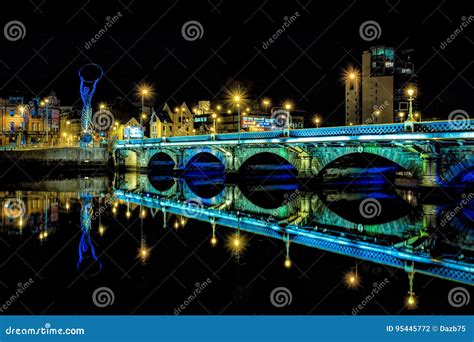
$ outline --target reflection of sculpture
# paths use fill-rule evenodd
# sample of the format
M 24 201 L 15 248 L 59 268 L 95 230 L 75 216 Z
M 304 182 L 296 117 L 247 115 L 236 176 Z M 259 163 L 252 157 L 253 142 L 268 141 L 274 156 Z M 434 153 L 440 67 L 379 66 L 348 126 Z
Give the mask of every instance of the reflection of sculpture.
M 98 257 L 96 255 L 94 247 L 92 243 L 90 235 L 91 231 L 92 207 L 92 196 L 87 193 L 80 193 L 81 203 L 81 209 L 80 220 L 82 235 L 80 240 L 78 252 L 79 256 L 77 264 L 78 271 L 80 267 L 84 260 L 88 256 L 86 255 L 89 251 L 93 260 L 94 261 L 98 261 Z M 99 261 L 99 271 L 101 268 L 101 264 Z
M 81 122 L 82 133 L 81 140 L 81 147 L 85 147 L 92 141 L 92 137 L 91 132 L 93 131 L 92 122 L 92 109 L 91 104 L 92 98 L 95 92 L 97 83 L 103 75 L 103 70 L 99 65 L 95 64 L 87 64 L 79 69 L 80 87 L 80 92 L 83 103 Z M 94 69 L 96 69 L 97 76 L 86 76 L 85 73 Z

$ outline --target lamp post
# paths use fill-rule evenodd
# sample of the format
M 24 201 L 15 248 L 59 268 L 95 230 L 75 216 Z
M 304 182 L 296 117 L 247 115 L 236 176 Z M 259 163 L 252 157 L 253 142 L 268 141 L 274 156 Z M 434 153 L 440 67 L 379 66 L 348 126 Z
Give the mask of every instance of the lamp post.
M 269 99 L 264 99 L 262 102 L 263 105 L 265 109 L 265 114 L 267 114 L 268 110 L 268 108 L 270 104 L 271 103 Z
M 317 115 L 314 120 L 315 123 L 317 128 L 319 128 L 320 122 L 321 121 L 319 117 Z
M 414 88 L 408 88 L 407 91 L 407 93 L 409 97 L 409 107 L 408 120 L 412 122 L 414 122 L 413 109 L 413 103 L 414 95 L 415 91 Z
M 217 134 L 217 128 L 216 126 L 217 114 L 215 113 L 212 114 L 213 122 L 213 128 L 214 134 Z
M 46 139 L 46 143 L 50 142 L 49 141 L 49 105 L 49 100 L 46 98 L 45 100 L 40 102 L 40 105 L 44 107 L 45 107 L 46 112 L 45 119 L 45 123 Z
M 238 114 L 237 121 L 238 138 L 238 142 L 240 145 L 240 139 L 241 123 L 240 104 L 242 99 L 240 95 L 240 86 L 238 86 L 238 90 L 237 94 L 233 96 L 233 101 L 235 104 L 237 108 Z
M 286 130 L 287 136 L 289 136 L 290 126 L 290 121 L 289 123 L 290 117 L 290 111 L 292 108 L 293 107 L 291 103 L 290 102 L 286 102 L 284 106 L 286 111 L 287 111 L 286 116 Z

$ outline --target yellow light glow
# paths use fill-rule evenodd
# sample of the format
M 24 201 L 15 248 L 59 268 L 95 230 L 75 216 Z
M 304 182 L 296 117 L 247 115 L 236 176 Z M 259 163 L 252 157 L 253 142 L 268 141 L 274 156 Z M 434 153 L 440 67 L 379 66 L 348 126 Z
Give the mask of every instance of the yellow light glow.
M 413 292 L 411 295 L 410 293 L 406 300 L 406 304 L 408 308 L 409 309 L 413 309 L 417 308 L 417 301 L 415 296 Z
M 360 286 L 360 278 L 356 272 L 351 271 L 345 274 L 345 282 L 347 287 L 351 289 L 354 289 Z
M 221 110 L 222 107 L 219 105 L 217 105 L 216 109 L 219 110 Z
M 138 257 L 142 262 L 146 262 L 149 258 L 151 254 L 151 248 L 148 247 L 144 244 L 142 244 L 138 251 Z
M 214 236 L 213 236 L 210 241 L 212 246 L 215 246 L 217 243 L 217 238 Z
M 68 210 L 70 208 L 70 204 L 68 201 L 65 205 L 66 210 Z
M 112 208 L 112 213 L 115 214 L 117 213 L 117 208 L 115 207 Z
M 68 119 L 66 122 L 67 125 L 70 125 L 71 123 Z
M 143 118 L 141 119 L 146 119 L 147 117 L 147 116 L 144 112 L 141 117 Z
M 144 218 L 146 217 L 146 210 L 144 209 L 142 209 L 141 213 L 141 217 Z
M 99 107 L 101 110 L 105 109 L 106 108 L 105 104 L 100 104 Z
M 293 106 L 292 105 L 290 102 L 286 102 L 284 105 L 285 109 L 287 110 L 291 110 Z
M 357 81 L 358 77 L 359 79 L 360 71 L 352 66 L 349 66 L 343 70 L 342 75 L 342 79 L 344 82 L 353 81 Z
M 408 88 L 407 93 L 411 98 L 414 94 L 415 92 L 415 90 L 413 88 Z
M 246 241 L 245 237 L 240 234 L 234 234 L 230 236 L 229 237 L 227 243 L 227 249 L 231 251 L 232 253 L 236 254 L 242 252 L 246 249 Z
M 270 100 L 266 99 L 263 100 L 263 105 L 265 106 L 269 106 L 270 104 Z
M 231 110 L 227 110 L 227 113 L 230 114 L 231 114 Z
M 212 116 L 212 117 L 214 120 L 217 116 L 217 114 L 213 113 Z
M 105 232 L 105 230 L 104 226 L 100 225 L 102 226 L 99 226 L 99 230 L 98 230 L 100 235 L 103 236 Z
M 131 217 L 131 212 L 129 211 L 126 212 L 126 217 L 129 218 Z
M 174 224 L 174 228 L 177 229 L 179 228 L 179 223 L 177 220 Z
M 292 264 L 291 260 L 289 259 L 291 258 L 286 258 L 284 264 L 285 268 L 290 268 Z

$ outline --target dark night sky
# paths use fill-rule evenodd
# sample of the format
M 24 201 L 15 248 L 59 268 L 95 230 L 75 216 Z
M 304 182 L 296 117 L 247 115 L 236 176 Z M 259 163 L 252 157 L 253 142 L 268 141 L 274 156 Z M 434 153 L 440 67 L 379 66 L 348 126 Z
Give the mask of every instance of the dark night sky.
M 344 90 L 340 81 L 341 71 L 346 65 L 359 63 L 362 51 L 370 46 L 381 45 L 416 49 L 415 66 L 420 84 L 419 103 L 425 117 L 444 117 L 457 108 L 473 113 L 473 36 L 474 20 L 446 49 L 440 49 L 440 43 L 450 36 L 466 17 L 474 14 L 474 1 L 339 1 L 321 2 L 306 0 L 293 1 L 259 0 L 252 2 L 211 0 L 207 1 L 64 1 L 58 2 L 35 0 L 31 1 L 9 1 L 8 11 L 2 3 L 1 27 L 11 20 L 20 20 L 26 28 L 26 37 L 12 42 L 0 35 L 0 81 L 3 93 L 19 90 L 43 96 L 53 88 L 66 106 L 78 100 L 78 83 L 77 70 L 81 65 L 93 61 L 103 66 L 106 76 L 99 84 L 94 101 L 109 100 L 121 95 L 136 101 L 135 86 L 143 80 L 154 86 L 156 103 L 185 101 L 192 104 L 199 100 L 221 98 L 228 81 L 238 80 L 248 88 L 252 97 L 269 96 L 275 103 L 290 99 L 311 114 L 320 113 L 328 124 L 341 123 L 344 115 Z M 368 19 L 378 22 L 381 28 L 381 37 L 370 42 L 364 41 L 359 34 L 359 26 Z M 181 34 L 181 26 L 190 19 L 200 22 L 204 29 L 202 39 L 186 41 Z M 261 47 L 282 25 L 285 17 L 293 15 L 297 10 L 301 16 L 266 50 Z M 123 16 L 88 50 L 84 45 L 106 24 L 106 17 L 115 15 L 119 10 Z

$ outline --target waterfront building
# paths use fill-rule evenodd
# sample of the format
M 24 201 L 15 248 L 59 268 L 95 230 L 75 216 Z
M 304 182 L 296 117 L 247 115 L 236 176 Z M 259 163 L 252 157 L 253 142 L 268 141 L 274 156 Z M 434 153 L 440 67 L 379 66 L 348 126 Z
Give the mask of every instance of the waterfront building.
M 376 46 L 362 53 L 362 70 L 348 70 L 345 76 L 345 101 L 346 125 L 355 124 L 371 124 L 390 123 L 403 121 L 407 118 L 408 100 L 405 92 L 408 87 L 416 88 L 417 83 L 413 60 L 413 50 L 402 50 L 396 51 L 393 47 Z M 413 105 L 413 110 L 416 111 L 417 103 L 416 96 Z

